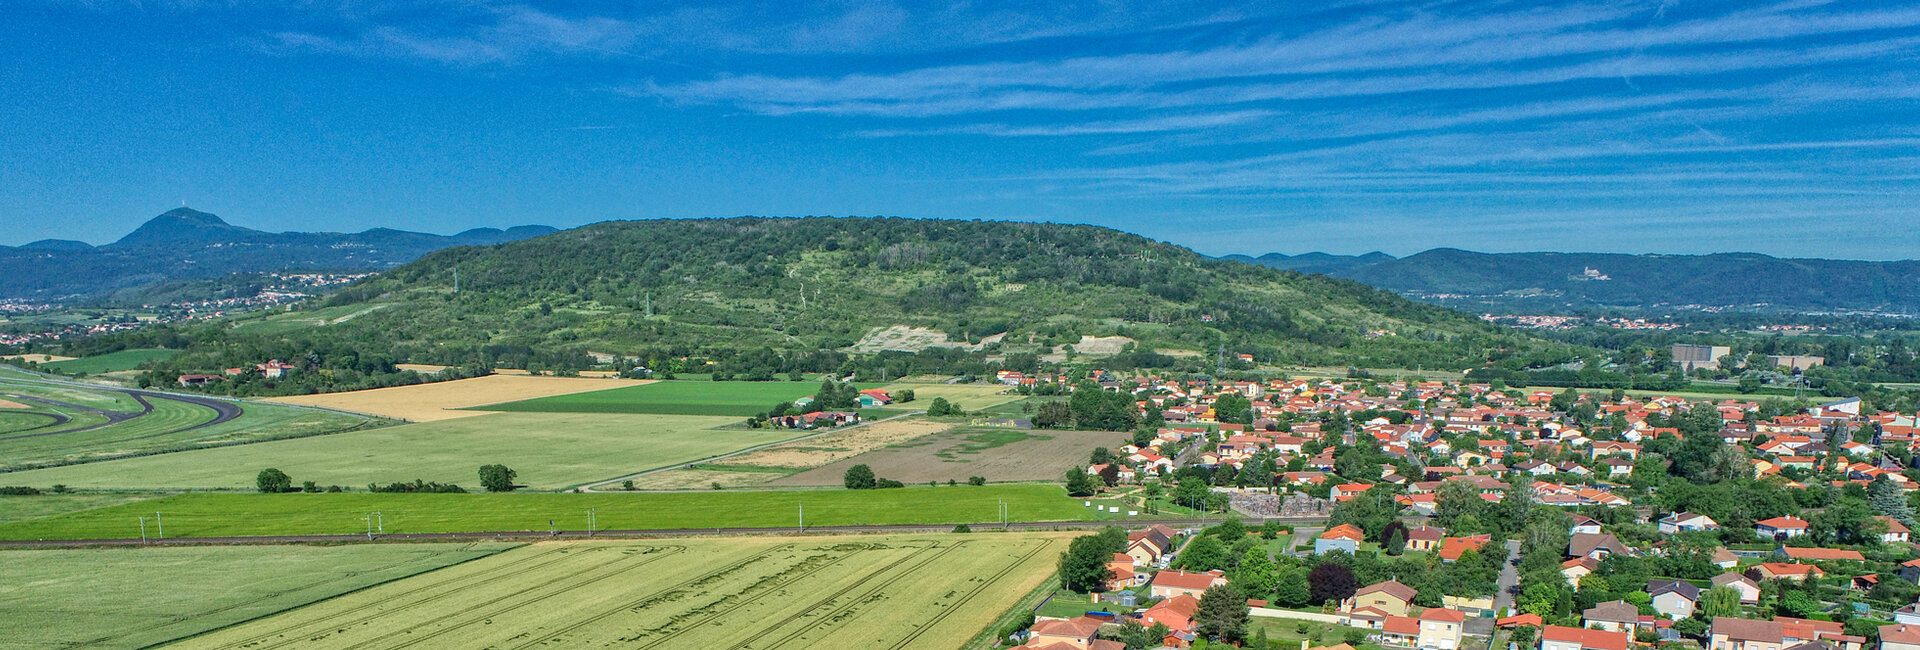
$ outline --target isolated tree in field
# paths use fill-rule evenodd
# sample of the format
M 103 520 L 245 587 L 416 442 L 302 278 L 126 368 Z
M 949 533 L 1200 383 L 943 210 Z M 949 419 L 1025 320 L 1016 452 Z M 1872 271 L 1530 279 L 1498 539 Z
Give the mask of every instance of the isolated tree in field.
M 1244 639 L 1250 613 L 1247 599 L 1235 585 L 1230 584 L 1210 588 L 1202 595 L 1194 619 L 1196 634 L 1216 641 L 1236 642 Z
M 515 471 L 503 465 L 497 464 L 492 464 L 479 467 L 479 477 L 482 487 L 489 492 L 508 492 L 515 489 L 514 481 L 517 475 Z
M 1072 425 L 1072 413 L 1069 406 L 1065 402 L 1054 401 L 1041 405 L 1031 421 L 1037 426 L 1044 428 L 1062 428 Z
M 954 410 L 950 402 L 943 397 L 935 397 L 930 404 L 927 410 L 927 416 L 945 416 L 954 414 Z
M 843 475 L 843 484 L 846 489 L 874 489 L 877 485 L 877 480 L 874 473 L 868 465 L 860 464 L 848 468 Z
M 1352 597 L 1357 589 L 1357 581 L 1351 569 L 1338 563 L 1330 562 L 1323 562 L 1312 569 L 1308 575 L 1311 603 L 1337 602 Z
M 256 484 L 259 493 L 279 493 L 292 491 L 292 480 L 289 475 L 275 468 L 268 468 L 263 470 L 257 475 Z

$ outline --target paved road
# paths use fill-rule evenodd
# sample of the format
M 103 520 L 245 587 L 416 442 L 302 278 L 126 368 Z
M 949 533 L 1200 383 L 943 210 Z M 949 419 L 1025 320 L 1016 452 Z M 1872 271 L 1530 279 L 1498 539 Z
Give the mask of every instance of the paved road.
M 1510 591 L 1518 584 L 1519 576 L 1516 564 L 1520 556 L 1520 540 L 1510 540 L 1505 543 L 1508 551 L 1507 561 L 1502 565 L 1494 602 L 1496 612 L 1504 609 L 1510 612 L 1515 599 Z M 1495 619 L 1482 617 L 1468 619 L 1464 629 L 1468 634 L 1492 635 Z
M 787 535 L 801 532 L 819 534 L 850 533 L 903 533 L 948 532 L 955 527 L 951 524 L 930 524 L 926 525 L 867 525 L 791 527 L 755 527 L 676 529 L 632 529 L 596 531 L 564 530 L 553 533 L 534 530 L 450 533 L 307 535 L 207 537 L 157 539 L 15 540 L 0 541 L 0 548 L 136 546 L 143 545 L 221 545 L 244 544 L 323 543 L 382 541 L 518 540 L 533 541 L 550 539 L 633 538 L 733 535 Z M 1078 530 L 1120 525 L 1137 528 L 1158 524 L 1181 528 L 1191 524 L 1191 520 L 1168 520 L 1086 521 L 1080 522 L 1018 522 L 1010 524 L 987 522 L 968 524 L 970 528 L 985 530 L 996 528 L 1011 530 Z M 1318 523 L 1321 519 L 1276 519 L 1284 523 Z
M 794 438 L 759 445 L 720 455 L 665 467 L 657 468 L 589 484 L 576 488 L 580 491 L 589 493 L 604 492 L 628 492 L 623 489 L 601 491 L 600 487 L 657 473 L 692 467 L 696 465 L 706 464 L 768 448 L 797 442 L 817 437 L 904 418 L 925 413 L 925 411 L 914 411 L 870 422 L 863 422 L 847 427 L 832 428 Z M 710 490 L 686 490 L 704 492 Z

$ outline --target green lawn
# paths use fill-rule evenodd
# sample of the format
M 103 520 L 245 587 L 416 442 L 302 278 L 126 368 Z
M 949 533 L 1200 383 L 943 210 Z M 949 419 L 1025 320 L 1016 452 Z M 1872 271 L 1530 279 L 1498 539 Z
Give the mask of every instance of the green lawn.
M 248 546 L 0 551 L 0 614 L 0 648 L 142 648 L 169 642 L 382 583 L 490 555 L 517 545 L 491 544 L 370 544 L 330 547 L 292 546 Z
M 0 525 L 0 539 L 138 538 L 140 518 L 160 513 L 169 537 L 305 534 L 354 534 L 366 531 L 366 514 L 381 511 L 387 533 L 463 532 L 549 529 L 549 522 L 562 529 L 584 530 L 589 509 L 595 509 L 600 529 L 683 529 L 796 526 L 802 506 L 808 526 L 880 524 L 946 524 L 996 521 L 999 503 L 1006 502 L 1014 521 L 1083 521 L 1092 517 L 1058 485 L 1016 485 L 916 487 L 866 491 L 862 490 L 579 494 L 565 493 L 499 494 L 287 494 L 277 495 L 197 493 Z
M 813 394 L 820 385 L 817 381 L 789 382 L 722 382 L 675 380 L 615 389 L 541 398 L 481 407 L 475 410 L 522 412 L 662 414 L 748 417 L 766 412 L 777 403 L 790 402 Z M 859 385 L 863 389 L 874 387 L 870 385 Z
M 148 361 L 166 359 L 178 354 L 178 351 L 161 349 L 129 349 L 106 354 L 45 364 L 41 367 L 66 373 L 75 373 L 96 374 L 137 369 L 142 364 Z
M 28 471 L 6 475 L 6 482 L 43 487 L 57 483 L 89 488 L 251 489 L 258 471 L 270 467 L 281 469 L 296 480 L 364 489 L 367 484 L 425 479 L 477 488 L 477 467 L 498 462 L 517 470 L 519 483 L 539 489 L 562 488 L 668 465 L 698 460 L 738 449 L 792 438 L 805 433 L 783 429 L 714 428 L 737 422 L 731 418 L 683 416 L 520 413 L 500 413 L 440 421 Z

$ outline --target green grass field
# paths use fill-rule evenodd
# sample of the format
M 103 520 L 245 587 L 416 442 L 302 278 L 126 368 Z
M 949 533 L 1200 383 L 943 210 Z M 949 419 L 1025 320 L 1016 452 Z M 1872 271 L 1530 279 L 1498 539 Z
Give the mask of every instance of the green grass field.
M 793 401 L 813 394 L 819 387 L 819 382 L 723 382 L 675 380 L 608 390 L 534 399 L 475 408 L 479 410 L 518 412 L 665 414 L 747 417 L 767 412 L 776 403 Z M 859 385 L 863 389 L 875 387 L 870 385 Z
M 70 493 L 58 494 L 49 492 L 34 496 L 18 496 L 8 495 L 0 496 L 0 524 L 26 520 L 117 505 L 166 496 L 159 493 L 130 492 L 92 493 Z M 5 484 L 5 476 L 0 476 L 0 484 Z
M 27 471 L 6 475 L 7 483 L 43 487 L 57 483 L 82 488 L 251 489 L 258 471 L 272 466 L 290 474 L 295 480 L 362 489 L 369 483 L 424 480 L 453 483 L 477 490 L 477 467 L 498 462 L 517 470 L 519 483 L 539 489 L 563 488 L 792 438 L 804 433 L 782 429 L 713 429 L 738 421 L 732 418 L 684 416 L 521 413 L 499 413 L 441 421 Z M 19 442 L 60 438 L 51 435 Z
M 251 546 L 0 551 L 0 613 L 0 648 L 143 648 L 210 631 L 368 587 L 491 555 L 515 547 L 511 544 L 366 544 L 334 547 L 292 546 Z
M 161 513 L 168 537 L 364 533 L 367 513 L 381 512 L 387 533 L 404 533 L 545 530 L 551 525 L 568 530 L 584 530 L 589 509 L 595 509 L 599 529 L 682 529 L 797 526 L 800 507 L 804 506 L 807 525 L 941 524 L 997 521 L 998 504 L 1005 501 L 1014 521 L 1089 521 L 1093 515 L 1056 485 L 1018 484 L 981 486 L 916 487 L 868 491 L 839 490 L 601 494 L 542 493 L 526 494 L 189 494 L 0 525 L 0 539 L 138 538 L 140 517 Z
M 235 420 L 192 428 L 215 420 L 217 413 L 207 406 L 163 397 L 147 396 L 152 412 L 105 426 L 108 418 L 96 412 L 72 407 L 31 403 L 34 412 L 64 414 L 72 419 L 64 424 L 48 427 L 49 419 L 33 415 L 42 425 L 17 430 L 11 420 L 0 419 L 0 444 L 0 470 L 21 470 L 202 448 L 208 446 L 295 437 L 342 431 L 370 424 L 366 416 L 258 402 L 242 403 L 243 414 Z M 122 413 L 138 413 L 141 404 L 125 393 L 27 379 L 0 379 L 0 393 L 13 393 Z M 21 435 L 4 436 L 11 431 Z
M 143 363 L 154 360 L 167 359 L 179 353 L 177 351 L 160 349 L 129 349 L 106 354 L 44 364 L 44 368 L 66 373 L 75 373 L 96 374 L 137 369 Z

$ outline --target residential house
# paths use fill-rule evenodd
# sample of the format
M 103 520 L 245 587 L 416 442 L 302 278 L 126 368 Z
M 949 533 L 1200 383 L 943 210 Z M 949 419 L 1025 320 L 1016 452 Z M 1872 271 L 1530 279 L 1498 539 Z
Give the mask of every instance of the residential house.
M 1711 560 L 1712 563 L 1722 568 L 1731 569 L 1737 566 L 1739 562 L 1739 557 L 1723 546 L 1717 546 L 1714 551 Z
M 1145 573 L 1136 571 L 1134 559 L 1126 553 L 1115 553 L 1107 564 L 1109 575 L 1106 586 L 1106 591 L 1118 591 L 1138 586 L 1147 582 L 1149 576 Z
M 1711 518 L 1700 514 L 1688 512 L 1677 512 L 1658 520 L 1658 529 L 1660 533 L 1669 535 L 1684 532 L 1715 530 L 1721 526 Z
M 1341 524 L 1322 533 L 1315 542 L 1314 554 L 1322 554 L 1336 550 L 1340 550 L 1349 553 L 1357 553 L 1359 545 L 1364 541 L 1364 531 L 1351 524 Z
M 1426 608 L 1420 615 L 1417 647 L 1424 649 L 1453 650 L 1459 648 L 1464 626 L 1465 614 L 1459 611 L 1445 608 Z
M 1627 650 L 1631 642 L 1631 635 L 1621 632 L 1549 625 L 1541 630 L 1539 650 Z
M 1467 551 L 1478 550 L 1490 543 L 1491 539 L 1490 533 L 1465 537 L 1448 537 L 1444 539 L 1440 550 L 1438 554 L 1443 562 L 1450 563 L 1456 561 Z
M 1603 529 L 1598 521 L 1586 516 L 1578 514 L 1570 514 L 1572 525 L 1569 532 L 1574 535 L 1583 534 L 1599 535 Z
M 1402 616 L 1389 616 L 1385 620 L 1381 629 L 1380 637 L 1383 643 L 1393 645 L 1408 647 L 1414 647 L 1418 644 L 1421 628 L 1419 619 Z
M 1714 617 L 1709 628 L 1709 641 L 1706 650 L 1783 650 L 1784 642 L 1783 628 L 1781 622 L 1725 617 Z
M 1576 557 L 1563 563 L 1561 572 L 1569 584 L 1577 591 L 1580 580 L 1598 568 L 1599 560 L 1589 556 Z
M 1898 572 L 1899 577 L 1910 582 L 1920 583 L 1920 559 L 1906 561 L 1902 563 Z
M 1877 516 L 1876 519 L 1882 522 L 1887 530 L 1881 534 L 1882 541 L 1887 544 L 1908 543 L 1910 535 L 1910 528 L 1898 520 L 1885 516 Z
M 1413 588 L 1392 579 L 1360 588 L 1344 605 L 1343 609 L 1350 611 L 1366 608 L 1373 608 L 1393 616 L 1406 616 L 1417 593 Z
M 1156 524 L 1143 530 L 1130 532 L 1126 554 L 1133 558 L 1135 566 L 1144 566 L 1157 563 L 1162 557 L 1172 549 L 1173 539 L 1177 533 L 1167 526 Z
M 1920 650 L 1920 626 L 1898 623 L 1879 627 L 1880 650 Z
M 1763 538 L 1774 539 L 1785 539 L 1799 536 L 1807 533 L 1810 525 L 1804 520 L 1791 516 L 1783 516 L 1763 520 L 1756 523 L 1756 535 Z
M 1149 627 L 1157 623 L 1166 625 L 1171 630 L 1178 632 L 1187 632 L 1193 629 L 1193 617 L 1199 607 L 1198 597 L 1186 594 L 1181 594 L 1157 603 L 1141 613 L 1141 624 Z
M 1227 584 L 1228 580 L 1219 571 L 1205 572 L 1188 572 L 1177 570 L 1159 571 L 1154 577 L 1151 583 L 1150 596 L 1158 598 L 1171 598 L 1178 595 L 1188 595 L 1197 598 L 1210 588 Z
M 1434 551 L 1440 547 L 1445 536 L 1445 530 L 1441 528 L 1423 525 L 1408 530 L 1406 550 L 1417 551 Z
M 1711 584 L 1715 587 L 1728 587 L 1739 593 L 1743 604 L 1756 604 L 1762 591 L 1754 581 L 1738 573 L 1726 573 L 1714 577 Z
M 1651 597 L 1654 610 L 1670 619 L 1677 620 L 1691 616 L 1700 597 L 1700 589 L 1692 583 L 1684 580 L 1654 579 L 1649 582 L 1647 590 Z
M 1843 549 L 1815 548 L 1804 547 L 1782 547 L 1776 550 L 1776 555 L 1783 555 L 1788 558 L 1805 561 L 1844 560 L 1865 561 L 1864 556 L 1858 551 Z
M 1069 619 L 1050 618 L 1036 621 L 1029 629 L 1028 641 L 1022 648 L 1073 648 L 1083 650 L 1104 650 L 1110 646 L 1095 646 L 1097 641 L 1094 637 L 1105 621 L 1091 617 L 1083 616 Z
M 1601 603 L 1582 612 L 1583 619 L 1587 627 L 1616 632 L 1634 633 L 1640 622 L 1639 608 L 1620 599 Z
M 1609 555 L 1617 553 L 1631 554 L 1632 550 L 1613 535 L 1609 533 L 1599 534 L 1577 534 L 1570 537 L 1568 556 L 1573 557 L 1591 557 L 1597 560 L 1603 560 Z
M 1893 611 L 1894 622 L 1911 625 L 1920 625 L 1920 603 L 1916 603 L 1907 605 Z
M 1824 577 L 1824 572 L 1816 566 L 1791 563 L 1763 563 L 1755 567 L 1763 579 L 1777 579 L 1801 581 L 1810 577 Z

